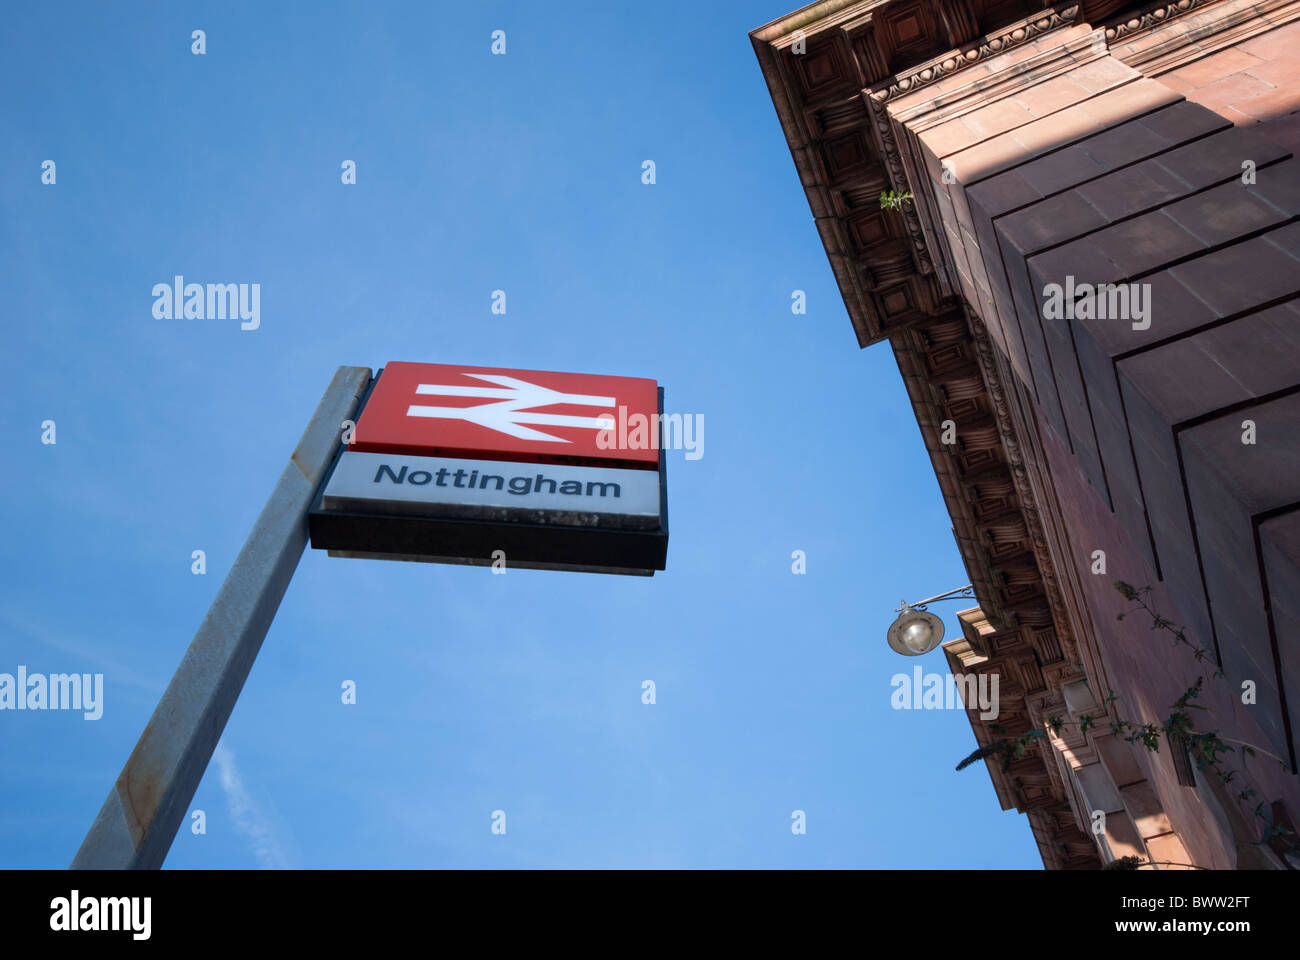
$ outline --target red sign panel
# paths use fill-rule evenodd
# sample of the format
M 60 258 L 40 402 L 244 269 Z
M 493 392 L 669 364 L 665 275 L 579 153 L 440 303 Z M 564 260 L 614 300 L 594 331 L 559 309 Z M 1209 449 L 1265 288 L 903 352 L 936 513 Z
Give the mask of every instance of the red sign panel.
M 357 423 L 350 449 L 357 451 L 547 463 L 564 463 L 656 469 L 658 465 L 657 383 L 650 379 L 393 361 L 384 368 Z

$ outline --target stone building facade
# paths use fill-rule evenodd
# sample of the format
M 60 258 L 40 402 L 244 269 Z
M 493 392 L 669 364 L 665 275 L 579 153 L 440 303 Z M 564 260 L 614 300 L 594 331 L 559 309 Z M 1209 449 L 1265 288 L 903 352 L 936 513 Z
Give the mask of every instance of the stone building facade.
M 997 672 L 1002 696 L 998 728 L 967 711 L 980 746 L 1022 740 L 1024 755 L 994 754 L 986 762 L 999 802 L 1026 814 L 1047 868 L 1095 868 L 1124 856 L 1214 868 L 1300 868 L 1285 831 L 1300 821 L 1295 737 L 1300 727 L 1300 112 L 1300 0 L 1168 0 L 1136 6 L 1117 0 L 1047 4 L 1030 0 L 823 0 L 750 33 L 824 247 L 862 347 L 887 340 L 902 373 L 980 605 L 959 615 L 964 634 L 942 647 L 953 672 Z M 1200 677 L 1193 733 L 1217 732 L 1227 751 L 1160 733 L 1157 751 L 1130 737 L 1144 724 L 1162 728 Z M 1143 589 L 1140 599 L 1170 625 L 1162 629 L 1116 586 L 1122 581 Z M 1230 781 L 1196 763 L 1208 749 Z

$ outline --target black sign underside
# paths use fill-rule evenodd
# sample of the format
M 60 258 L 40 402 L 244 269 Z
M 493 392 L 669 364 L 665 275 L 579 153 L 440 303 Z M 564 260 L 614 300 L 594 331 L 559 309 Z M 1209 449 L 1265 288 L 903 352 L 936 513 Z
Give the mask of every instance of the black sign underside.
M 637 531 L 428 517 L 313 511 L 308 520 L 312 547 L 354 556 L 490 565 L 501 550 L 506 567 L 525 567 L 551 569 L 597 569 L 603 572 L 649 573 L 664 569 L 668 537 L 665 531 Z

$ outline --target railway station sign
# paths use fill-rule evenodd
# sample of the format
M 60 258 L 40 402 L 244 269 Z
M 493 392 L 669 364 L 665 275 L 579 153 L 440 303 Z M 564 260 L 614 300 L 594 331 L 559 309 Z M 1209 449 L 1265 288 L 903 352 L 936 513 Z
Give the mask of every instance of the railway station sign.
M 638 415 L 657 432 L 662 420 L 662 391 L 652 379 L 403 362 L 394 362 L 380 371 L 308 514 L 311 546 L 339 556 L 487 565 L 503 560 L 506 566 L 649 575 L 665 566 L 667 543 L 666 483 L 661 442 L 630 444 L 616 425 Z

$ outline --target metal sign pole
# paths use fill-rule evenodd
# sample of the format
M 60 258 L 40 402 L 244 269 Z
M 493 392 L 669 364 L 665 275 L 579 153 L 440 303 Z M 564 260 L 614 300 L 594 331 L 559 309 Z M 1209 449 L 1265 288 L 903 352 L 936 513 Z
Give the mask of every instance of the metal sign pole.
M 307 514 L 318 486 L 337 449 L 343 420 L 353 419 L 371 378 L 370 368 L 340 366 L 171 681 L 71 864 L 72 869 L 155 868 L 161 867 L 229 717 L 308 540 Z

